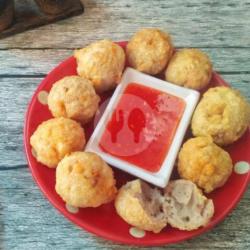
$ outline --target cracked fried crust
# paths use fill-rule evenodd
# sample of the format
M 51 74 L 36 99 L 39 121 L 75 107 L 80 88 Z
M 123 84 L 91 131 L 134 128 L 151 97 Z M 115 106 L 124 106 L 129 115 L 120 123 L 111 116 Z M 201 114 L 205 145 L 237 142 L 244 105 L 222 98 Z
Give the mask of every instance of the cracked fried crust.
M 95 93 L 95 90 L 91 82 L 85 78 L 77 76 L 68 76 L 54 83 L 50 92 L 48 96 L 48 106 L 54 117 L 65 117 L 73 119 L 83 124 L 89 122 L 96 112 L 98 108 L 98 104 L 101 98 Z
M 205 87 L 209 84 L 212 74 L 212 64 L 209 58 L 205 53 L 200 50 L 196 49 L 183 49 L 176 52 L 172 57 L 165 72 L 165 79 L 170 82 L 185 87 L 194 89 L 199 90 Z
M 85 137 L 84 131 L 80 124 L 73 120 L 66 118 L 61 117 L 57 118 L 50 119 L 41 123 L 37 128 L 31 137 L 30 142 L 32 147 L 36 153 L 36 159 L 43 164 L 51 168 L 55 168 L 61 159 L 66 155 L 74 151 L 82 150 L 86 142 Z
M 75 50 L 74 55 L 77 61 L 77 71 L 79 75 L 88 79 L 92 82 L 97 92 L 102 92 L 114 88 L 120 81 L 125 64 L 125 52 L 120 46 L 113 42 L 109 40 L 102 40 L 93 43 L 84 48 L 79 50 Z
M 152 28 L 143 29 L 138 31 L 130 40 L 127 45 L 126 50 L 126 54 L 128 59 L 129 65 L 138 70 L 142 72 L 154 75 L 159 73 L 164 70 L 173 52 L 173 45 L 169 34 L 158 29 Z
M 191 125 L 193 134 L 196 136 L 205 136 L 210 135 L 215 143 L 219 145 L 226 145 L 231 144 L 240 138 L 248 128 L 250 121 L 250 105 L 245 98 L 241 95 L 239 91 L 226 87 L 216 87 L 214 88 L 210 88 L 204 95 L 197 107 L 195 111 L 193 116 Z
M 179 175 L 183 178 L 191 181 L 195 183 L 207 193 L 208 193 L 219 187 L 223 186 L 231 174 L 233 165 L 230 155 L 224 150 L 215 144 L 213 142 L 211 137 L 197 137 L 187 140 L 189 141 L 185 142 L 180 151 L 178 157 L 178 169 Z
M 61 196 L 64 201 L 68 204 L 75 207 L 97 207 L 101 205 L 109 202 L 113 200 L 116 194 L 117 190 L 115 184 L 116 184 L 111 167 L 106 164 L 97 154 L 89 152 L 75 152 L 63 158 L 58 165 L 56 172 L 56 184 L 55 188 L 57 193 Z

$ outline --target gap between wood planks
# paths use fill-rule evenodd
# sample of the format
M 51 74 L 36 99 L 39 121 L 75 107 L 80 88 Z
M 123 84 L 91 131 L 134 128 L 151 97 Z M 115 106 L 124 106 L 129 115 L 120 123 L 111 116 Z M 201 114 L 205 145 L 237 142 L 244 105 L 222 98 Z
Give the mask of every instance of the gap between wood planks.
M 49 47 L 31 47 L 27 48 L 19 47 L 13 47 L 9 48 L 0 48 L 0 51 L 17 50 L 67 50 L 71 51 L 75 49 L 79 49 L 83 47 L 67 48 L 69 47 L 55 47 L 57 48 Z M 177 46 L 174 48 L 178 49 L 189 48 L 208 49 L 250 49 L 250 46 L 226 46 L 228 47 L 222 46 L 210 46 L 212 47 L 206 46 L 194 46 L 196 47 L 188 46 Z M 116 42 L 120 42 L 118 41 L 113 41 Z
M 46 77 L 46 74 L 29 74 L 25 75 L 27 74 L 22 75 L 18 74 L 0 74 L 0 78 L 42 78 Z M 228 71 L 215 71 L 218 73 L 222 75 L 235 75 L 246 74 L 250 74 L 250 71 L 232 71 L 234 72 Z
M 10 166 L 0 166 L 0 171 L 2 171 L 15 170 L 20 169 L 27 168 L 29 166 L 26 164 L 20 164 L 22 165 Z

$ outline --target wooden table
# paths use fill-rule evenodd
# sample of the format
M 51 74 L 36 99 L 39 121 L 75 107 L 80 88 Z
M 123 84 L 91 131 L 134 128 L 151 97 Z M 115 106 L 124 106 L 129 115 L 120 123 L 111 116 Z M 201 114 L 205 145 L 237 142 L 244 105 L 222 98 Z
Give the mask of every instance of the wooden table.
M 145 1 L 127 0 L 84 0 L 86 14 L 36 29 L 0 41 L 0 178 L 0 249 L 8 250 L 51 249 L 133 249 L 97 238 L 74 225 L 57 212 L 44 197 L 32 178 L 23 151 L 23 121 L 28 102 L 39 83 L 48 72 L 61 61 L 71 55 L 74 48 L 82 47 L 91 42 L 99 39 L 108 38 L 118 41 L 128 39 L 137 29 L 147 26 L 159 27 L 171 33 L 176 47 L 195 47 L 200 48 L 209 54 L 214 64 L 214 68 L 231 84 L 236 88 L 241 90 L 250 100 L 250 0 L 230 0 L 226 1 L 206 0 Z M 235 210 L 219 225 L 211 231 L 197 238 L 178 244 L 165 247 L 165 249 L 250 249 L 250 240 L 249 236 L 250 228 L 250 190 L 248 190 Z

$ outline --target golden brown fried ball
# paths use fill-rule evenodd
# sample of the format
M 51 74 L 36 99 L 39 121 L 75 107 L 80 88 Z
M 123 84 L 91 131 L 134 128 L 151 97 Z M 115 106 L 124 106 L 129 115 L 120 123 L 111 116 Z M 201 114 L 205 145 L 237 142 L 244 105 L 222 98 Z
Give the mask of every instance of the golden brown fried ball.
M 167 224 L 167 219 L 161 209 L 162 205 L 162 198 L 159 190 L 150 188 L 146 183 L 138 179 L 127 183 L 121 187 L 115 200 L 115 207 L 117 212 L 127 223 L 136 227 L 143 230 L 152 231 L 156 233 L 160 232 Z
M 73 119 L 84 124 L 90 121 L 96 112 L 98 108 L 98 104 L 100 100 L 99 96 L 95 92 L 94 88 L 91 82 L 85 78 L 77 76 L 67 76 L 60 80 L 55 83 L 52 87 L 48 96 L 48 106 L 54 117 L 65 117 Z
M 221 148 L 215 144 L 213 142 L 211 137 L 197 137 L 187 140 L 189 141 L 185 142 L 179 153 L 178 160 L 178 169 L 179 175 L 183 178 L 191 181 L 195 183 L 207 193 L 208 193 L 219 187 L 223 186 L 231 174 L 233 165 L 229 154 Z
M 168 81 L 177 85 L 183 86 L 189 88 L 199 90 L 205 87 L 209 84 L 212 74 L 212 64 L 208 56 L 203 52 L 197 49 L 183 49 L 176 52 L 171 59 L 165 72 L 165 77 L 166 81 Z
M 210 135 L 215 143 L 219 145 L 227 145 L 232 143 L 239 139 L 244 133 L 247 129 L 249 125 L 250 119 L 250 106 L 246 99 L 241 95 L 239 91 L 226 87 L 217 87 L 213 88 L 210 88 L 204 95 L 197 107 L 194 113 L 191 124 L 193 133 L 196 136 L 203 136 Z
M 88 152 L 75 152 L 71 154 L 64 157 L 60 162 L 56 170 L 56 185 L 55 187 L 56 191 L 66 203 L 72 206 L 77 207 L 97 207 L 101 205 L 109 202 L 113 200 L 116 194 L 117 190 L 115 186 L 116 182 L 114 178 L 112 169 L 103 161 L 101 157 L 94 153 Z
M 168 222 L 172 227 L 177 228 L 181 230 L 188 230 L 188 231 L 196 229 L 202 226 L 206 226 L 212 217 L 214 213 L 214 207 L 212 199 L 207 199 L 202 193 L 200 189 L 198 189 L 196 185 L 190 181 L 186 180 L 178 179 L 180 180 L 171 181 L 165 189 L 165 197 L 166 201 L 164 203 L 163 208 L 168 218 Z
M 125 64 L 125 55 L 124 51 L 120 46 L 109 40 L 100 40 L 102 41 L 95 42 L 84 48 L 74 52 L 74 55 L 77 61 L 77 71 L 79 75 L 88 79 L 92 82 L 97 92 L 102 92 L 114 88 L 120 81 Z
M 173 52 L 173 46 L 169 34 L 154 28 L 143 29 L 138 31 L 131 39 L 127 45 L 126 49 L 126 53 L 128 60 L 129 64 L 134 68 L 142 72 L 154 75 L 159 73 L 164 70 Z
M 46 121 L 40 124 L 37 128 L 33 134 L 30 139 L 31 146 L 35 150 L 37 161 L 38 161 L 50 168 L 55 168 L 61 159 L 66 155 L 74 151 L 82 150 L 85 144 L 85 136 L 83 128 L 77 122 L 70 119 L 61 117 L 62 118 L 54 118 Z

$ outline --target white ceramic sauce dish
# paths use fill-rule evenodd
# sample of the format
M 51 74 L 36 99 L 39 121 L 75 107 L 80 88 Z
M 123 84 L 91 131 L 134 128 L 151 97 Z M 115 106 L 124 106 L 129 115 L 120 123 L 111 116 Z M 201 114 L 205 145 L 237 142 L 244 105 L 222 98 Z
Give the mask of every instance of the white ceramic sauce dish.
M 200 93 L 196 91 L 175 85 L 143 73 L 128 67 L 124 72 L 121 81 L 115 90 L 109 103 L 106 108 L 86 146 L 86 151 L 94 152 L 100 155 L 106 162 L 115 167 L 131 174 L 157 186 L 162 188 L 166 186 L 170 178 L 175 162 L 178 153 L 195 108 L 199 99 Z M 135 83 L 143 85 L 180 98 L 185 102 L 185 108 L 168 151 L 159 170 L 156 172 L 149 171 L 130 163 L 125 160 L 105 152 L 99 145 L 101 138 L 114 110 L 129 83 Z

